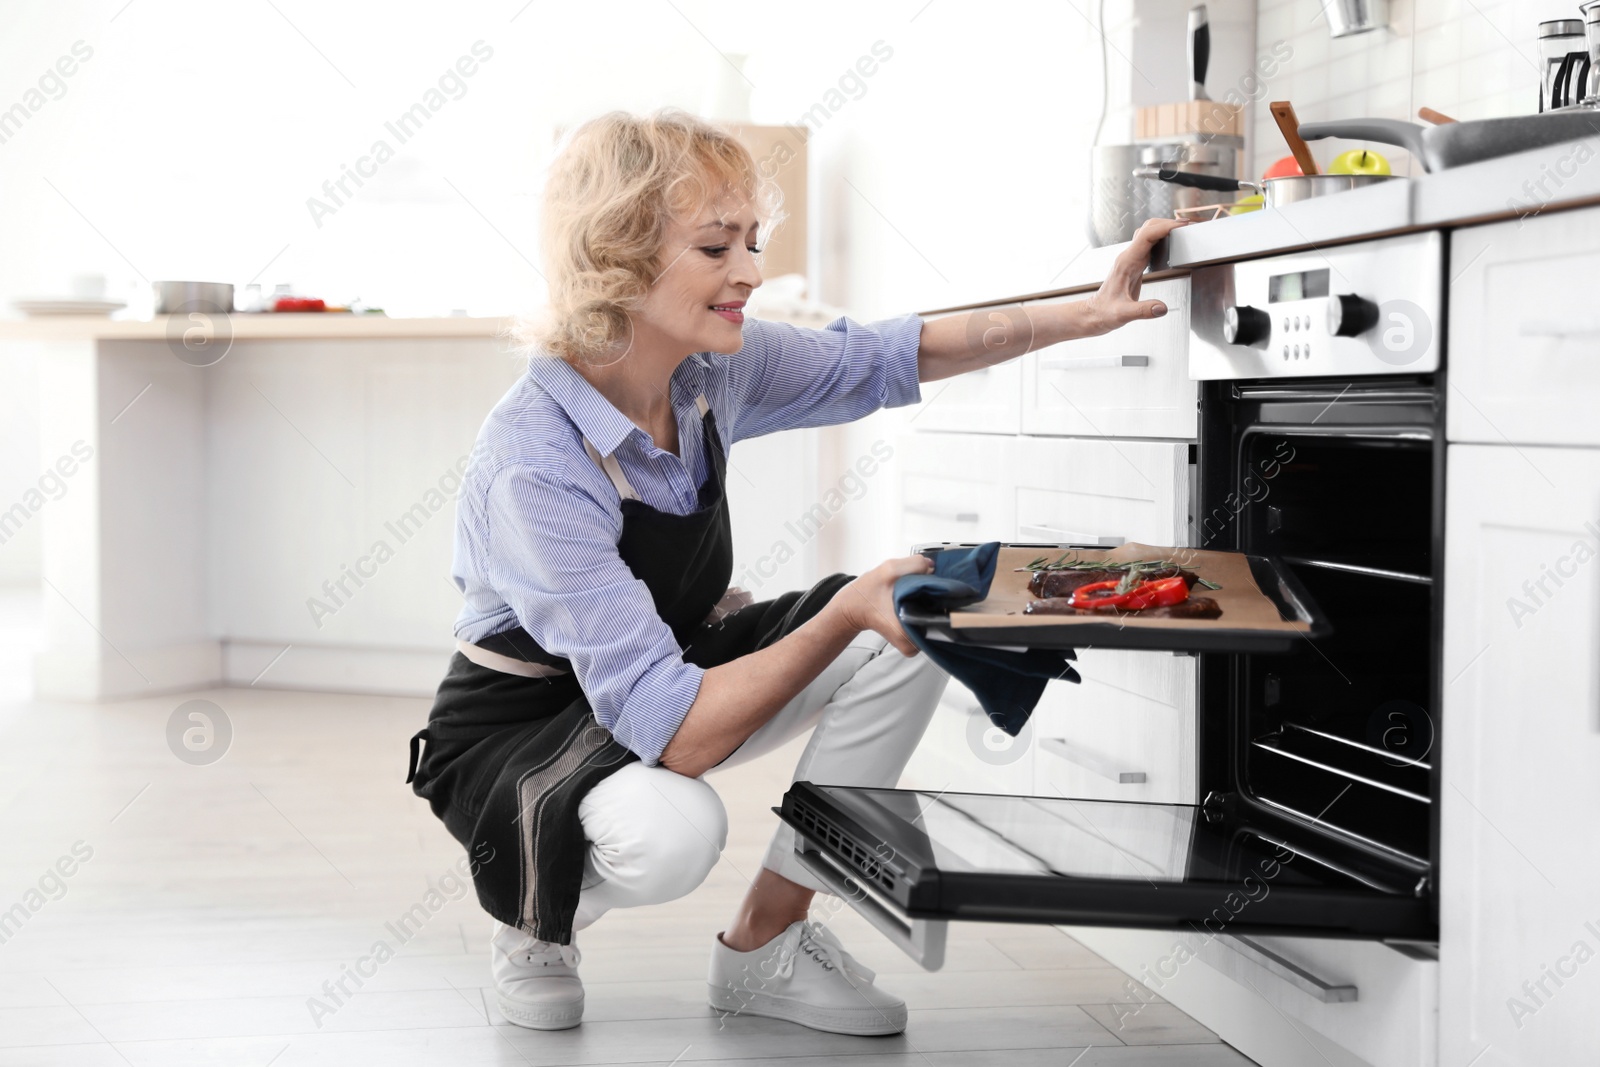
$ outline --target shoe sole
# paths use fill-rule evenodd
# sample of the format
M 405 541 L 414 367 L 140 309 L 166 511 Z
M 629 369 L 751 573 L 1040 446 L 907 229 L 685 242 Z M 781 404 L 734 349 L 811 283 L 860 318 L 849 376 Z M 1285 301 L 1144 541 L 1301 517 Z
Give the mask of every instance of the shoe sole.
M 522 1027 L 541 1030 L 560 1030 L 576 1027 L 581 1021 L 584 1003 L 582 996 L 575 1002 L 550 1009 L 536 1010 L 512 1000 L 497 992 L 497 1007 L 506 1020 Z
M 737 1015 L 749 1015 L 781 1019 L 822 1031 L 854 1036 L 885 1036 L 902 1033 L 907 1026 L 907 1011 L 903 1005 L 897 1008 L 829 1010 L 763 994 L 755 994 L 748 1000 L 741 998 L 734 989 L 708 984 L 710 1009 L 714 1011 Z

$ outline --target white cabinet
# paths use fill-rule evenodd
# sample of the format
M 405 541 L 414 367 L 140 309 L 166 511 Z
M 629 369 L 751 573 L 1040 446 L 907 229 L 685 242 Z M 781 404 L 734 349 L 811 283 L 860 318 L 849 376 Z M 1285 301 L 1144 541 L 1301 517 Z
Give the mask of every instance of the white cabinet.
M 1459 445 L 1448 448 L 1441 810 L 1441 1064 L 1544 1065 L 1592 1061 L 1600 1042 L 1600 534 L 1600 450 Z M 1564 272 L 1546 268 L 1544 275 L 1558 285 Z
M 1592 208 L 1457 230 L 1451 237 L 1451 261 L 1458 274 L 1451 283 L 1448 438 L 1456 442 L 1600 445 L 1600 308 L 1594 300 L 1593 281 L 1600 276 L 1600 209 Z
M 915 428 L 930 431 L 957 431 L 970 433 L 1015 435 L 1020 428 L 1022 366 L 1014 359 L 988 368 L 982 368 L 951 378 L 924 384 L 921 390 L 924 399 L 909 420 Z
M 1150 987 L 1153 992 L 1218 1033 L 1243 1054 L 1268 1067 L 1485 1067 L 1496 1060 L 1439 1056 L 1438 990 L 1441 967 L 1428 946 L 1326 938 L 1213 935 L 1206 933 L 1097 927 L 1062 927 L 1085 946 Z M 1137 1021 L 1138 1000 L 1118 1007 Z
M 1190 803 L 1195 801 L 1195 661 L 1163 653 L 1099 649 L 1081 651 L 1078 666 L 1082 684 L 1051 683 L 1034 716 L 1034 785 L 1046 795 Z M 1190 491 L 1188 445 L 1166 442 L 1089 439 L 1023 438 L 1015 491 L 1018 531 L 1023 540 L 1095 542 L 1105 536 L 1163 546 L 1188 544 Z
M 1013 435 L 1020 431 L 1021 369 L 1018 361 L 1014 359 L 941 380 L 924 384 L 922 388 L 923 402 L 912 412 L 909 422 L 914 428 L 926 431 L 952 431 L 983 434 Z M 951 317 L 963 319 L 968 338 L 975 344 L 990 338 L 1008 339 L 1027 326 L 1019 301 L 954 313 Z
M 952 678 L 922 740 L 905 769 L 902 786 L 935 792 L 1028 795 L 1035 793 L 1032 755 L 1036 733 L 1031 722 L 1014 739 L 991 724 L 972 692 Z
M 1087 648 L 1078 652 L 1079 685 L 1052 681 L 1033 715 L 1034 787 L 1040 795 L 1165 803 L 1197 803 L 1195 729 L 1196 659 L 1167 653 Z
M 923 542 L 1007 540 L 1015 537 L 1015 506 L 1012 484 L 1017 464 L 1018 444 L 1015 438 L 972 435 L 917 433 L 902 438 L 895 451 L 900 480 L 901 542 L 907 546 Z
M 1186 544 L 1189 526 L 1189 464 L 1187 443 L 1037 438 L 1022 438 L 1015 484 L 1015 515 L 1019 536 L 1025 541 L 1063 541 L 1097 543 L 1103 538 L 1118 538 L 1161 546 Z
M 1179 278 L 1143 284 L 1140 299 L 1163 299 L 1170 311 L 1160 319 L 1137 320 L 1107 334 L 1064 342 L 1022 356 L 1022 432 L 1030 434 L 1117 437 L 1195 438 L 1197 431 L 1197 384 L 1188 377 L 1189 279 Z M 1085 301 L 1093 294 L 1087 293 L 1032 302 L 1028 306 Z

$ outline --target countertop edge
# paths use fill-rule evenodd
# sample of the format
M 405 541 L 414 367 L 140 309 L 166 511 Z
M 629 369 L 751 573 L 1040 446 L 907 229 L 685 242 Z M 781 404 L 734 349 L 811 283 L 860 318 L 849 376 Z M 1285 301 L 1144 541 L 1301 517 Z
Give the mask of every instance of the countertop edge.
M 1600 205 L 1600 165 L 1587 165 L 1600 156 L 1599 136 L 1556 144 L 1445 171 L 1235 217 L 1183 227 L 1156 248 L 1146 279 L 1180 276 L 1198 267 L 1426 230 L 1448 230 Z M 1109 264 L 1128 243 L 1079 250 L 1045 290 L 977 299 L 918 312 L 933 315 L 1091 291 L 1099 287 Z M 1361 215 L 1361 222 L 1352 227 L 1350 216 Z

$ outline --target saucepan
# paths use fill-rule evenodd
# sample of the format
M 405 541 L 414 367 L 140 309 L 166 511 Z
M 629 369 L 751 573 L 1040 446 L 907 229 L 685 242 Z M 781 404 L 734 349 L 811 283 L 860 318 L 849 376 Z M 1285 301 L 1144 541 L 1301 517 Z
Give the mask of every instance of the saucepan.
M 1228 192 L 1248 190 L 1262 195 L 1264 205 L 1269 208 L 1280 208 L 1287 204 L 1397 179 L 1403 176 L 1363 174 L 1359 175 L 1339 174 L 1292 175 L 1265 179 L 1259 183 L 1241 179 L 1227 178 L 1178 170 L 1170 165 L 1140 167 L 1134 171 L 1136 177 L 1158 180 L 1205 190 Z
M 1380 142 L 1405 148 L 1429 173 L 1600 134 L 1600 112 L 1584 107 L 1527 115 L 1458 122 L 1426 127 L 1405 121 L 1377 118 L 1305 123 L 1299 127 L 1299 134 L 1308 141 L 1331 137 Z

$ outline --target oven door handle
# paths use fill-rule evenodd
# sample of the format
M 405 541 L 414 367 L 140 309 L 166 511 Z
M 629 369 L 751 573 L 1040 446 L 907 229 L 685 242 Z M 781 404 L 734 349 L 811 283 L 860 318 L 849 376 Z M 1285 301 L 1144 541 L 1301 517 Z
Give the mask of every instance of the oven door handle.
M 948 924 L 946 920 L 907 919 L 880 900 L 873 892 L 821 851 L 801 834 L 796 833 L 796 856 L 831 892 L 849 904 L 892 942 L 926 970 L 935 971 L 941 968 L 944 960 Z
M 1040 360 L 1039 365 L 1041 369 L 1062 371 L 1111 367 L 1148 367 L 1150 363 L 1150 356 L 1126 354 L 1122 355 L 1071 356 L 1048 357 Z

